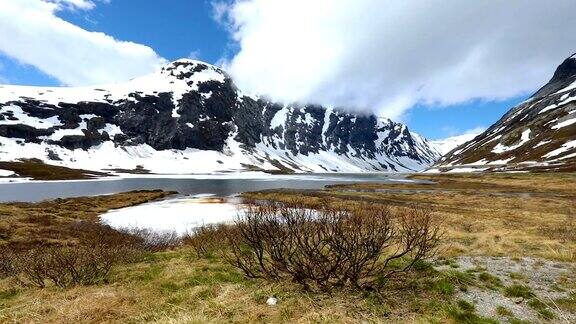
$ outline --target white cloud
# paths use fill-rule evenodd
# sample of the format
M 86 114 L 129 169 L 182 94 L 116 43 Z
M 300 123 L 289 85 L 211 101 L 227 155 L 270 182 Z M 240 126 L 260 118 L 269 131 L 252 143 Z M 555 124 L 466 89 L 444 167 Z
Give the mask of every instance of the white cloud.
M 94 7 L 95 1 L 85 0 L 53 0 L 49 2 L 38 0 L 1 0 L 0 5 L 0 51 L 24 64 L 31 65 L 67 85 L 86 85 L 122 81 L 150 72 L 166 62 L 149 47 L 131 42 L 117 40 L 103 33 L 87 31 L 56 16 L 55 11 L 68 9 L 88 10 Z
M 502 99 L 533 91 L 546 82 L 563 59 L 575 51 L 576 43 L 575 0 L 542 1 L 538 0 L 501 1 L 497 0 L 473 1 L 451 0 L 338 0 L 301 0 L 281 1 L 259 0 L 236 0 L 227 4 L 219 2 L 214 14 L 217 20 L 226 22 L 233 39 L 239 46 L 239 52 L 228 62 L 227 67 L 241 88 L 270 95 L 277 99 L 288 101 L 310 101 L 373 110 L 395 119 L 416 103 L 449 105 L 477 98 L 489 100 Z
M 232 7 L 233 6 L 229 3 L 225 1 L 212 1 L 211 4 L 212 5 L 213 17 L 215 21 L 221 24 L 225 24 L 228 13 Z
M 198 60 L 199 60 L 201 55 L 199 54 L 201 54 L 200 50 L 194 50 L 190 52 L 188 56 L 189 59 Z
M 77 9 L 84 10 L 89 10 L 94 8 L 95 7 L 95 3 L 93 1 L 89 0 L 43 0 L 46 2 L 53 3 L 59 11 L 60 10 L 68 9 L 73 10 Z

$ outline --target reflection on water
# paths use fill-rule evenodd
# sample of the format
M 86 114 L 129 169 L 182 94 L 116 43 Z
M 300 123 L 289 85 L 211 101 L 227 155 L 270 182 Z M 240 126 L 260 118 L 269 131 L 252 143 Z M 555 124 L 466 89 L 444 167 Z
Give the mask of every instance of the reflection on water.
M 401 175 L 376 173 L 378 174 L 313 174 L 282 176 L 272 175 L 255 178 L 226 178 L 219 176 L 204 176 L 200 178 L 162 178 L 157 176 L 153 177 L 131 178 L 111 178 L 99 180 L 42 182 L 4 183 L 0 183 L 0 202 L 15 201 L 39 201 L 48 199 L 100 195 L 136 190 L 148 190 L 159 189 L 178 192 L 187 195 L 206 193 L 213 194 L 217 196 L 224 197 L 244 192 L 277 188 L 300 189 L 317 189 L 332 184 L 355 182 L 389 182 L 408 181 Z

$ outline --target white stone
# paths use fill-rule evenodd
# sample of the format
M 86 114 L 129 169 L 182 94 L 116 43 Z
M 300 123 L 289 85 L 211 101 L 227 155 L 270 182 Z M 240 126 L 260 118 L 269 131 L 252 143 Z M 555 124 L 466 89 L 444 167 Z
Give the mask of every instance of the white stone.
M 273 297 L 269 297 L 266 302 L 268 304 L 266 305 L 272 306 L 276 305 L 278 300 L 276 299 L 278 298 Z

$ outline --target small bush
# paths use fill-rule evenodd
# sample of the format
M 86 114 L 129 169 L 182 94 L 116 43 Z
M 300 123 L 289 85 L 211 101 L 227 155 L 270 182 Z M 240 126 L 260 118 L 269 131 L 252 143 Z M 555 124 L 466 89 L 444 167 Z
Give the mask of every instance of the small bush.
M 12 262 L 11 263 L 12 254 L 13 254 L 8 248 L 4 247 L 0 248 L 0 280 L 9 276 L 14 272 L 14 268 Z
M 164 247 L 171 241 L 163 237 L 150 235 L 142 237 L 126 233 L 119 232 L 107 226 L 85 222 L 81 222 L 70 225 L 80 232 L 81 241 L 77 245 L 55 246 L 40 245 L 27 250 L 16 250 L 6 246 L 0 253 L 0 276 L 11 276 L 21 285 L 28 286 L 45 287 L 48 281 L 61 288 L 77 285 L 89 285 L 105 281 L 114 265 L 140 260 L 147 252 L 156 250 Z
M 301 285 L 306 289 L 316 287 L 325 290 L 335 287 L 347 286 L 366 289 L 381 286 L 393 275 L 407 271 L 417 262 L 430 256 L 434 253 L 441 236 L 439 228 L 435 223 L 431 214 L 426 210 L 414 208 L 394 212 L 390 209 L 383 207 L 371 207 L 360 210 L 350 210 L 326 208 L 318 210 L 307 209 L 303 204 L 294 203 L 289 206 L 285 204 L 249 205 L 233 227 L 227 233 L 228 242 L 232 250 L 232 254 L 229 258 L 232 264 L 243 271 L 248 277 L 274 279 L 287 278 Z
M 182 239 L 178 236 L 176 232 L 171 231 L 165 232 L 156 232 L 151 230 L 145 229 L 139 229 L 135 230 L 124 231 L 123 234 L 126 234 L 141 240 L 139 244 L 141 244 L 141 248 L 151 252 L 163 251 L 174 248 L 181 245 Z
M 106 225 L 85 221 L 79 221 L 69 225 L 74 232 L 79 232 L 80 241 L 79 245 L 91 245 L 95 244 L 112 247 L 113 246 L 120 246 L 131 247 L 135 249 L 148 251 L 152 252 L 165 250 L 179 245 L 182 242 L 175 232 L 156 232 L 146 229 L 116 230 Z
M 226 232 L 230 227 L 227 225 L 220 224 L 218 225 L 208 225 L 197 228 L 191 233 L 185 236 L 182 241 L 184 245 L 191 246 L 197 256 L 197 257 L 204 258 L 212 256 L 216 252 L 222 250 L 227 241 L 227 236 Z
M 102 282 L 108 275 L 113 265 L 133 260 L 138 252 L 126 247 L 89 246 L 72 246 L 68 247 L 43 247 L 25 252 L 14 254 L 11 259 L 14 277 L 23 285 L 32 285 L 42 288 L 46 286 L 46 281 L 50 281 L 55 285 L 62 288 L 80 284 L 87 285 Z

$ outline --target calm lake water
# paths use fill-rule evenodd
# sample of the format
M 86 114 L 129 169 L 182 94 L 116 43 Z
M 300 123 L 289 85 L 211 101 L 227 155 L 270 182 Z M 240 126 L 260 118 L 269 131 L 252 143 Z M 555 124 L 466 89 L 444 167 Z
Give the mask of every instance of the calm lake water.
M 100 195 L 136 190 L 147 190 L 158 189 L 176 191 L 181 194 L 190 195 L 207 193 L 222 197 L 228 196 L 244 192 L 278 188 L 301 189 L 317 189 L 332 184 L 356 182 L 388 182 L 409 181 L 404 178 L 405 175 L 395 174 L 372 173 L 374 174 L 309 174 L 282 176 L 275 175 L 243 178 L 236 176 L 191 176 L 187 178 L 178 177 L 174 178 L 158 176 L 150 177 L 111 178 L 81 181 L 24 182 L 18 183 L 0 183 L 0 202 L 20 201 L 31 202 L 39 201 L 48 199 Z

